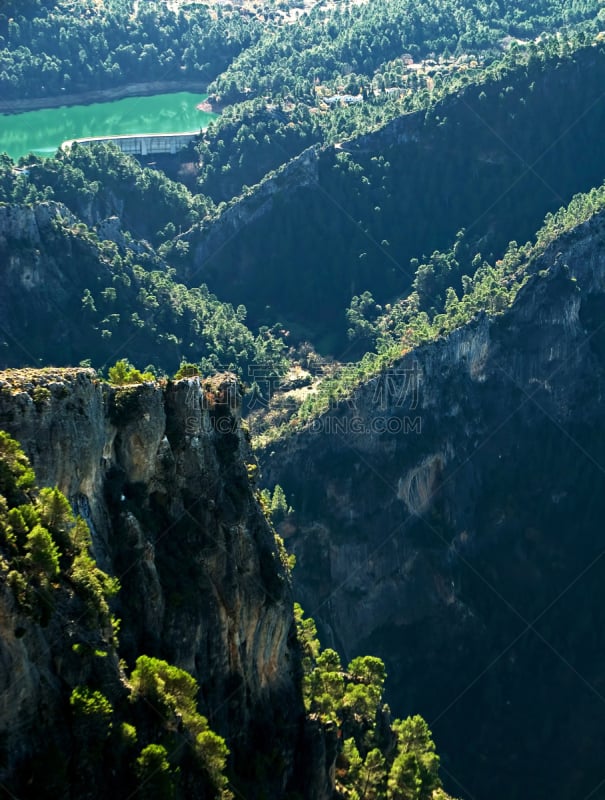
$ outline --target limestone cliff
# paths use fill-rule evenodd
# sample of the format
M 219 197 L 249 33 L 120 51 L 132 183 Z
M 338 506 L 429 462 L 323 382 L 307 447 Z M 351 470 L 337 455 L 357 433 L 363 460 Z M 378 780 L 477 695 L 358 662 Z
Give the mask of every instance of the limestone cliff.
M 293 634 L 292 602 L 288 578 L 272 533 L 256 501 L 248 477 L 249 448 L 238 424 L 237 396 L 227 379 L 202 386 L 197 379 L 162 385 L 147 384 L 115 389 L 99 381 L 92 370 L 51 370 L 0 372 L 0 427 L 21 442 L 35 469 L 40 486 L 58 486 L 90 525 L 96 562 L 122 582 L 114 611 L 121 618 L 120 653 L 130 667 L 139 653 L 160 657 L 191 672 L 200 684 L 200 708 L 214 729 L 225 737 L 232 751 L 231 769 L 251 798 L 265 792 L 278 799 L 295 779 L 295 753 L 304 736 L 298 653 Z M 64 685 L 85 682 L 90 675 L 75 661 L 69 645 L 80 633 L 80 618 L 70 613 L 69 601 L 48 627 L 19 619 L 7 588 L 0 599 L 0 696 L 3 743 L 2 781 L 9 781 L 54 729 L 55 746 L 69 752 L 69 728 L 64 723 Z M 116 656 L 98 660 L 111 697 L 124 694 Z M 105 796 L 106 784 L 73 796 Z
M 279 203 L 282 195 L 291 191 L 294 187 L 298 190 L 316 186 L 319 179 L 319 171 L 322 148 L 315 146 L 308 148 L 285 164 L 273 173 L 269 173 L 259 184 L 225 206 L 221 214 L 210 222 L 203 221 L 179 237 L 189 244 L 193 255 L 190 271 L 196 280 L 217 279 L 226 266 L 223 260 L 214 258 L 232 238 L 236 237 L 243 228 L 268 215 L 273 211 L 275 202 Z M 239 267 L 240 272 L 245 272 L 246 263 L 242 263 Z M 229 263 L 229 268 L 238 267 Z
M 369 651 L 384 658 L 389 675 L 390 700 L 399 713 L 418 708 L 432 726 L 446 765 L 453 762 L 463 795 L 505 798 L 585 796 L 598 782 L 601 769 L 600 737 L 605 733 L 605 714 L 600 702 L 605 674 L 603 519 L 605 344 L 602 313 L 605 308 L 605 216 L 601 213 L 557 241 L 531 268 L 534 273 L 509 311 L 492 319 L 483 315 L 451 335 L 414 351 L 300 433 L 271 446 L 261 456 L 264 482 L 281 485 L 295 511 L 280 527 L 296 557 L 295 593 L 324 633 L 347 657 Z

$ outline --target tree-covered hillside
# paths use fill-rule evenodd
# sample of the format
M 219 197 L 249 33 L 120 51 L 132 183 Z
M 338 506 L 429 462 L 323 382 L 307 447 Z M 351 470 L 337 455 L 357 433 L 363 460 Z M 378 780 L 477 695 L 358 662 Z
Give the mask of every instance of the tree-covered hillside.
M 192 80 L 203 84 L 228 65 L 232 58 L 257 39 L 261 29 L 258 21 L 236 11 L 223 11 L 219 5 L 214 13 L 205 5 L 196 4 L 176 14 L 162 2 L 135 2 L 131 0 L 113 0 L 101 4 L 88 0 L 32 0 L 26 4 L 14 3 L 0 7 L 0 96 L 2 100 L 42 97 L 116 87 L 131 82 Z
M 299 99 L 313 97 L 316 84 L 327 82 L 337 88 L 339 83 L 345 84 L 345 91 L 356 93 L 364 86 L 368 88 L 384 63 L 404 56 L 419 57 L 471 54 L 482 59 L 498 52 L 507 37 L 531 39 L 545 32 L 595 17 L 601 8 L 597 2 L 552 3 L 540 1 L 528 3 L 515 0 L 488 3 L 445 0 L 438 2 L 412 2 L 408 0 L 370 0 L 357 4 L 319 4 L 298 23 L 265 33 L 256 44 L 242 52 L 228 69 L 211 84 L 210 90 L 229 103 L 248 94 L 281 95 Z
M 131 357 L 139 366 L 150 365 L 173 375 L 183 360 L 199 364 L 205 373 L 230 368 L 245 378 L 252 364 L 268 362 L 280 375 L 284 369 L 285 347 L 278 330 L 251 330 L 246 324 L 246 308 L 221 302 L 202 284 L 189 288 L 178 280 L 176 272 L 147 242 L 135 240 L 129 230 L 124 230 L 116 212 L 128 216 L 128 185 L 132 186 L 134 201 L 155 186 L 156 208 L 162 216 L 162 228 L 172 225 L 169 208 L 178 215 L 180 200 L 187 194 L 183 187 L 174 193 L 175 186 L 160 174 L 144 169 L 112 147 L 99 146 L 93 150 L 82 150 L 84 172 L 78 167 L 78 153 L 71 162 L 46 161 L 53 169 L 32 169 L 31 183 L 27 175 L 15 175 L 9 161 L 0 165 L 0 181 L 4 202 L 0 204 L 0 261 L 5 290 L 1 296 L 0 361 L 4 366 L 78 363 L 83 360 L 101 366 L 111 364 L 119 357 Z M 84 210 L 88 223 L 102 215 L 103 201 L 118 203 L 118 208 L 109 207 L 110 217 L 92 228 L 64 204 L 48 199 L 55 193 L 74 208 Z M 87 182 L 84 175 L 103 166 L 110 185 Z M 120 173 L 126 193 L 112 194 L 109 189 Z M 36 184 L 45 173 L 46 189 L 39 190 Z
M 381 305 L 410 292 L 419 264 L 435 250 L 447 250 L 461 229 L 466 231 L 458 253 L 458 274 L 447 279 L 458 291 L 461 274 L 473 275 L 478 254 L 489 259 L 501 256 L 510 240 L 526 241 L 539 226 L 545 215 L 567 204 L 574 194 L 600 184 L 605 173 L 605 156 L 601 140 L 605 109 L 601 88 L 605 77 L 605 50 L 601 41 L 586 43 L 549 38 L 542 45 L 515 52 L 481 72 L 474 80 L 456 82 L 449 93 L 422 109 L 400 117 L 369 134 L 318 150 L 315 171 L 300 169 L 291 180 L 285 167 L 270 205 L 263 205 L 263 184 L 230 208 L 220 207 L 217 219 L 203 221 L 183 238 L 190 244 L 188 259 L 215 291 L 221 289 L 232 302 L 244 302 L 256 324 L 277 318 L 301 338 L 308 338 L 334 354 L 345 347 L 345 310 L 353 296 L 369 290 Z M 206 259 L 206 241 L 236 214 L 250 223 L 232 228 L 219 259 Z M 428 309 L 435 300 L 428 285 L 422 299 Z
M 472 277 L 484 258 L 493 261 L 503 255 L 509 240 L 526 241 L 545 217 L 567 203 L 574 194 L 599 184 L 605 172 L 605 158 L 600 140 L 604 111 L 600 88 L 605 77 L 605 50 L 600 39 L 579 32 L 568 38 L 547 37 L 538 45 L 514 49 L 490 66 L 453 73 L 430 91 L 424 88 L 400 98 L 368 100 L 360 106 L 316 113 L 308 106 L 269 105 L 261 98 L 231 108 L 207 131 L 198 147 L 200 195 L 108 147 L 78 148 L 50 159 L 22 159 L 27 171 L 15 172 L 9 159 L 3 160 L 0 184 L 3 202 L 31 205 L 50 200 L 65 204 L 111 254 L 124 244 L 102 244 L 104 238 L 115 238 L 103 220 L 118 216 L 130 250 L 146 255 L 129 257 L 135 266 L 149 259 L 145 274 L 159 274 L 165 261 L 175 270 L 161 278 L 169 286 L 179 282 L 188 293 L 209 290 L 220 299 L 247 308 L 249 324 L 272 342 L 268 347 L 236 342 L 238 337 L 212 355 L 214 332 L 201 345 L 195 342 L 201 318 L 191 327 L 172 291 L 168 311 L 158 295 L 158 277 L 152 286 L 114 286 L 119 277 L 113 274 L 109 308 L 104 279 L 99 287 L 86 272 L 78 272 L 76 308 L 90 292 L 90 341 L 78 339 L 78 348 L 64 352 L 61 358 L 90 358 L 100 367 L 112 354 L 115 341 L 130 342 L 133 328 L 155 331 L 149 341 L 164 342 L 156 353 L 136 334 L 134 351 L 119 350 L 141 366 L 152 362 L 161 369 L 174 370 L 181 359 L 238 368 L 241 374 L 266 354 L 273 369 L 284 333 L 294 345 L 306 339 L 328 354 L 359 358 L 372 344 L 346 316 L 353 299 L 369 292 L 380 307 L 418 291 L 418 311 L 429 312 L 443 304 L 448 286 L 460 295 L 463 275 Z M 315 142 L 319 149 L 311 157 L 316 173 L 293 169 L 298 151 Z M 269 179 L 225 203 L 246 180 L 255 181 L 282 159 L 288 163 Z M 427 268 L 427 260 L 434 251 L 446 251 L 456 239 L 456 257 Z M 262 198 L 273 180 L 269 206 Z M 229 322 L 220 338 L 229 339 Z M 57 240 L 52 257 L 62 248 Z

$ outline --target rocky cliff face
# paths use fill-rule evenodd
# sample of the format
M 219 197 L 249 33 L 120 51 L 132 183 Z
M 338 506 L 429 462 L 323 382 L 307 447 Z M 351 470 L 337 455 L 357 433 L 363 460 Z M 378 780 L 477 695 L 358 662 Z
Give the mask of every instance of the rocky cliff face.
M 190 270 L 196 280 L 218 279 L 225 267 L 223 260 L 214 258 L 232 238 L 238 235 L 243 228 L 272 213 L 275 201 L 282 193 L 318 185 L 321 148 L 314 146 L 308 148 L 284 165 L 274 173 L 266 177 L 255 187 L 226 207 L 220 216 L 210 224 L 202 223 L 179 237 L 190 245 L 193 254 Z M 245 264 L 241 264 L 240 269 L 245 271 Z
M 385 659 L 389 675 L 390 701 L 398 715 L 417 708 L 433 729 L 447 769 L 452 762 L 458 767 L 449 787 L 462 796 L 567 798 L 589 794 L 602 777 L 601 737 L 605 732 L 605 709 L 602 705 L 605 674 L 603 487 L 605 456 L 603 397 L 605 385 L 605 218 L 600 214 L 554 244 L 532 268 L 535 273 L 507 314 L 491 319 L 484 316 L 446 338 L 418 349 L 316 422 L 309 430 L 270 447 L 261 457 L 264 482 L 281 484 L 296 512 L 280 528 L 296 557 L 295 590 L 303 606 L 346 658 L 368 650 Z
M 90 524 L 95 557 L 102 568 L 119 577 L 122 586 L 115 611 L 122 620 L 119 652 L 131 666 L 140 653 L 162 658 L 191 672 L 199 681 L 201 708 L 213 728 L 226 737 L 233 754 L 233 769 L 255 797 L 262 789 L 278 799 L 293 778 L 295 755 L 303 725 L 298 655 L 293 638 L 292 603 L 288 579 L 272 534 L 253 495 L 247 473 L 249 447 L 238 425 L 237 398 L 227 381 L 201 387 L 197 379 L 160 386 L 150 384 L 115 389 L 99 382 L 92 370 L 49 370 L 0 373 L 0 426 L 21 442 L 34 467 L 41 486 L 58 486 Z M 37 741 L 35 730 L 46 735 L 52 722 L 62 742 L 61 687 L 73 666 L 69 644 L 80 619 L 69 620 L 69 613 L 45 630 L 28 622 L 25 637 L 7 595 L 1 604 L 0 685 L 6 759 L 9 772 Z M 102 665 L 116 694 L 120 694 L 117 664 L 112 657 Z M 255 782 L 256 769 L 264 778 Z

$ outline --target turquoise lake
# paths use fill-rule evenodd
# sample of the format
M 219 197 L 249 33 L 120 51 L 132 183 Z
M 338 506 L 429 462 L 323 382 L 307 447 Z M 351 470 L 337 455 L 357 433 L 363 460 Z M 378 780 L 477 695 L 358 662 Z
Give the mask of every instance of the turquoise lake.
M 133 97 L 107 102 L 38 110 L 10 115 L 0 115 L 0 152 L 7 152 L 14 160 L 31 152 L 41 155 L 52 155 L 66 140 L 78 138 L 141 133 L 164 133 L 190 131 L 205 127 L 216 115 L 197 110 L 196 106 L 206 99 L 206 95 L 187 92 L 181 92 L 141 97 Z

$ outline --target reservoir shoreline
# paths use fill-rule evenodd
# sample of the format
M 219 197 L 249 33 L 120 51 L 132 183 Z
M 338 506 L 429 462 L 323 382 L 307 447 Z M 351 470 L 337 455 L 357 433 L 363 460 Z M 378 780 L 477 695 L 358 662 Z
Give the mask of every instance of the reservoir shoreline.
M 132 93 L 136 88 L 131 85 L 129 94 L 124 98 L 123 86 L 117 93 L 121 96 L 99 102 L 64 104 L 0 116 L 0 152 L 5 152 L 15 161 L 30 153 L 44 157 L 52 156 L 66 141 L 113 139 L 128 150 L 136 144 L 133 137 L 145 138 L 146 145 L 139 143 L 142 149 L 164 152 L 164 146 L 171 148 L 183 140 L 182 135 L 198 132 L 208 126 L 215 115 L 199 108 L 207 96 L 201 91 L 160 92 L 150 91 L 145 95 Z M 146 85 L 147 90 L 159 88 L 156 83 Z M 139 83 L 135 90 L 142 89 Z M 155 141 L 160 136 L 162 143 Z
M 207 85 L 198 81 L 188 80 L 190 81 L 152 81 L 79 93 L 28 99 L 0 101 L 0 114 L 8 116 L 28 111 L 41 110 L 78 105 L 85 105 L 133 97 L 141 97 L 177 91 L 206 93 Z

